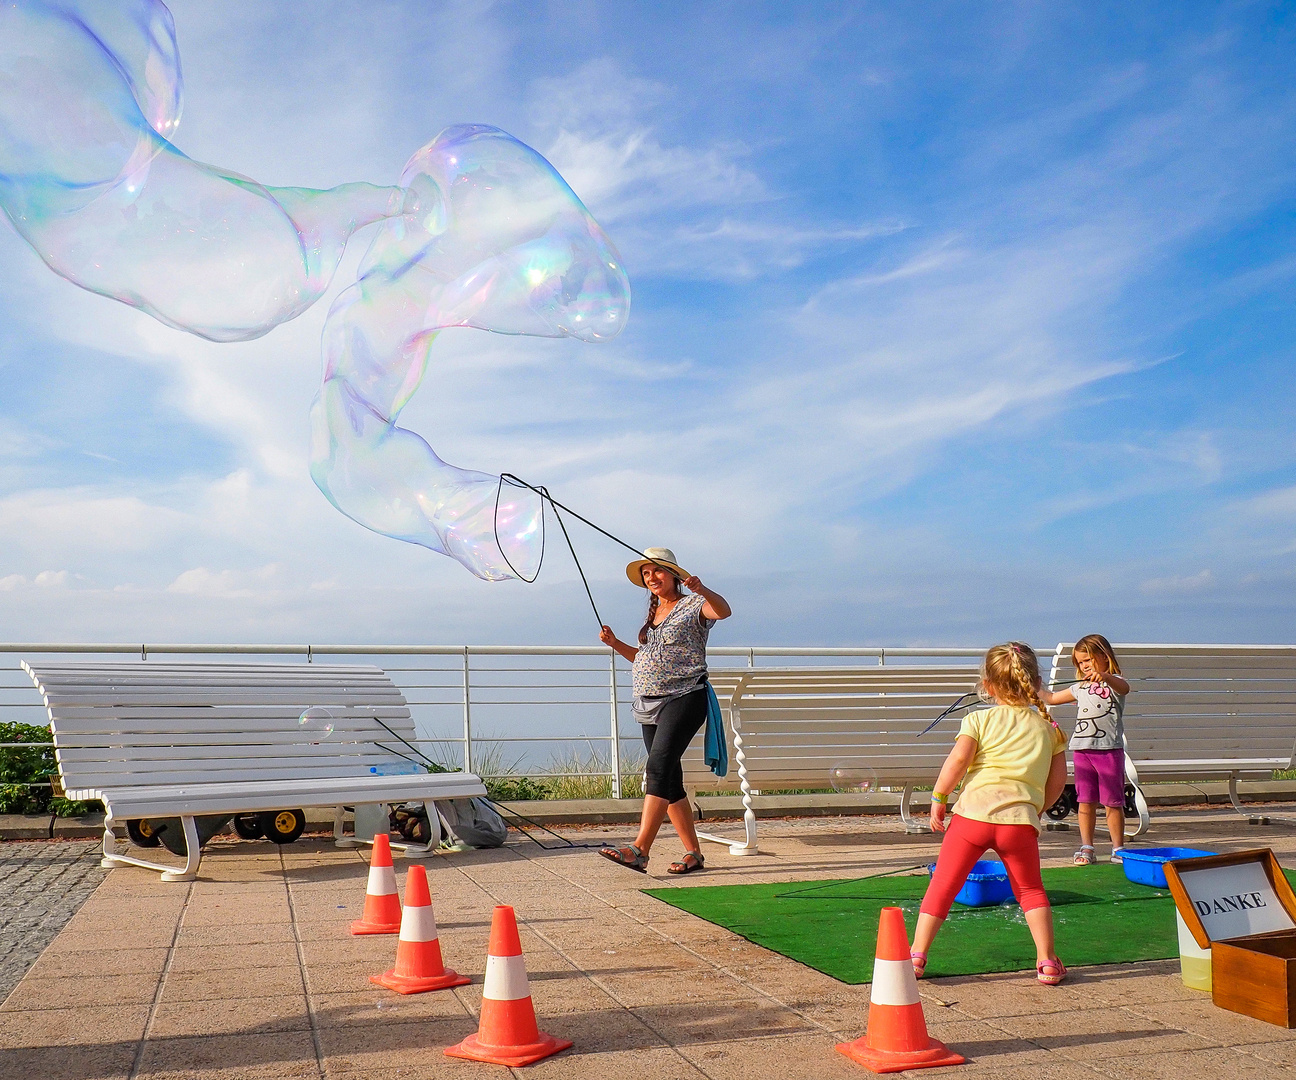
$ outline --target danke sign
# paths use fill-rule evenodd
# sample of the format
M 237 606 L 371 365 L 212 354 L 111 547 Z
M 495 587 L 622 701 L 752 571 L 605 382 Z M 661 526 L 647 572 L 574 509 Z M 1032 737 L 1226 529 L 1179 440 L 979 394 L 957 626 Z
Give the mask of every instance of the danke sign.
M 1212 941 L 1216 941 L 1296 927 L 1296 922 L 1283 907 L 1261 861 L 1194 870 L 1181 869 L 1179 876 L 1206 933 Z
M 1210 949 L 1212 999 L 1217 1006 L 1289 1028 L 1296 1025 L 1296 895 L 1270 848 L 1166 863 L 1166 878 L 1182 920 L 1200 947 Z

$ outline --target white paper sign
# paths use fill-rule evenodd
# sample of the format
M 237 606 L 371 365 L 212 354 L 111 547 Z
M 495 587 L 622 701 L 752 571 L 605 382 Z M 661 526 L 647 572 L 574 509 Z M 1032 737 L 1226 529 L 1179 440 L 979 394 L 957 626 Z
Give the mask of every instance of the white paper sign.
M 1236 865 L 1196 870 L 1181 870 L 1179 875 L 1210 939 L 1216 941 L 1296 927 L 1276 895 L 1261 863 L 1253 862 Z

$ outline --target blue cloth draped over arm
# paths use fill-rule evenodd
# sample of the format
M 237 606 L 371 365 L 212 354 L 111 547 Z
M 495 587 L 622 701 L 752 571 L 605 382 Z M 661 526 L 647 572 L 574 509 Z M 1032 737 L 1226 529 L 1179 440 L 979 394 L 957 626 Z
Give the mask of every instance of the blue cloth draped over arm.
M 729 764 L 727 742 L 722 713 L 714 690 L 708 683 L 708 711 L 704 739 L 704 758 L 706 764 L 716 776 L 724 778 L 727 774 Z

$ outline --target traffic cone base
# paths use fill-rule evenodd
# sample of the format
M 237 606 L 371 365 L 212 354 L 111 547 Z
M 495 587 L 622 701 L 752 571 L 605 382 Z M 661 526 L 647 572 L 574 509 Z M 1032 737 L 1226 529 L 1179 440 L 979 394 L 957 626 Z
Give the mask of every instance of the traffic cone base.
M 395 874 L 391 856 L 389 838 L 384 834 L 375 834 L 364 907 L 362 918 L 351 923 L 350 932 L 354 935 L 399 933 L 402 915 L 400 902 L 397 895 Z
M 449 1056 L 465 1059 L 516 1067 L 529 1065 L 574 1046 L 570 1040 L 563 1040 L 540 1032 L 540 1040 L 530 1045 L 502 1047 L 491 1046 L 481 1043 L 477 1034 L 471 1035 L 455 1046 L 445 1049 L 444 1053 Z
M 350 929 L 351 934 L 355 935 L 386 934 L 398 934 L 400 926 L 399 921 L 391 922 L 379 922 L 371 921 L 367 918 L 363 918 L 352 923 Z
M 878 1074 L 914 1069 L 964 1064 L 966 1059 L 928 1035 L 901 909 L 890 906 L 881 910 L 866 1035 L 852 1042 L 837 1044 L 837 1051 Z
M 900 1051 L 877 1051 L 867 1046 L 867 1038 L 863 1037 L 853 1042 L 837 1044 L 837 1051 L 877 1073 L 888 1073 L 920 1068 L 950 1066 L 966 1063 L 966 1059 L 935 1039 L 929 1039 L 930 1045 L 926 1050 L 908 1052 Z
M 443 1052 L 448 1056 L 515 1067 L 529 1065 L 571 1047 L 574 1043 L 539 1032 L 537 1024 L 513 909 L 500 904 L 494 909 L 478 1032 Z
M 446 989 L 470 984 L 471 979 L 446 968 L 440 976 L 416 977 L 397 974 L 396 970 L 392 969 L 380 975 L 370 976 L 371 982 L 402 994 L 411 994 Z

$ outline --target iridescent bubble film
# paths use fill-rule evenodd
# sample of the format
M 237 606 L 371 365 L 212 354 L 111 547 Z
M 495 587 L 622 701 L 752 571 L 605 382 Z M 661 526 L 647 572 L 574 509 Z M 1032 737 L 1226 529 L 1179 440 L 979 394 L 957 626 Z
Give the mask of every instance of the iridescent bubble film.
M 858 759 L 848 759 L 834 764 L 829 771 L 829 780 L 834 792 L 846 794 L 868 794 L 877 788 L 878 778 L 876 770 L 866 762 Z
M 265 187 L 248 178 L 186 157 L 167 140 L 178 124 L 183 90 L 171 13 L 158 0 L 64 0 L 58 3 L 18 2 L 0 6 L 0 204 L 15 227 L 55 272 L 85 288 L 142 309 L 168 325 L 220 342 L 255 338 L 303 312 L 326 290 L 352 231 L 401 209 L 401 190 L 354 183 L 327 191 Z
M 337 720 L 336 712 L 331 708 L 323 706 L 310 706 L 301 713 L 298 720 L 299 731 L 315 745 L 332 736 L 336 728 Z
M 313 412 L 312 475 L 337 508 L 373 530 L 450 554 L 482 578 L 533 577 L 538 570 L 543 538 L 540 498 L 528 490 L 499 484 L 499 477 L 449 466 L 418 434 L 397 426 L 398 415 L 422 379 L 437 331 L 463 325 L 502 333 L 606 341 L 621 331 L 629 310 L 629 284 L 610 241 L 564 181 L 542 156 L 497 128 L 467 125 L 448 128 L 412 158 L 400 179 L 406 195 L 403 215 L 383 223 L 361 265 L 358 281 L 334 301 L 324 329 L 324 383 Z
M 172 144 L 183 102 L 180 64 L 172 15 L 159 0 L 12 0 L 0 6 L 0 208 L 51 269 L 79 286 L 134 306 L 172 326 L 218 342 L 252 339 L 301 314 L 326 291 L 352 232 L 382 220 L 356 281 L 331 307 L 324 334 L 324 382 L 313 412 L 312 476 L 334 505 L 367 528 L 453 556 L 482 578 L 533 577 L 544 545 L 539 498 L 492 475 L 448 466 L 418 434 L 398 427 L 396 419 L 423 377 L 436 331 L 457 325 L 504 333 L 603 341 L 620 333 L 629 312 L 629 284 L 610 241 L 555 170 L 536 152 L 495 127 L 461 126 L 448 129 L 410 159 L 398 187 L 355 183 L 327 190 L 267 187 L 239 174 L 189 159 Z

